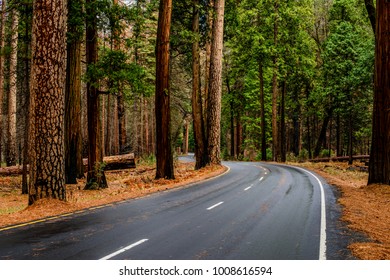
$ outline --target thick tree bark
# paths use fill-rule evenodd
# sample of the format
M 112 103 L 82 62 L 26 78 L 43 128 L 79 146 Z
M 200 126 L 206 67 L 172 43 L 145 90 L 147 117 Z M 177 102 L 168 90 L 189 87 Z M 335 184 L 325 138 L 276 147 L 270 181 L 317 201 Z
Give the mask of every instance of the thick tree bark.
M 207 13 L 207 34 L 205 48 L 205 76 L 204 81 L 205 85 L 204 90 L 204 101 L 203 112 L 204 124 L 208 123 L 207 122 L 208 105 L 209 93 L 210 68 L 211 56 L 211 50 L 213 31 L 213 26 L 214 4 L 214 0 L 209 0 L 208 2 Z M 205 129 L 205 136 L 207 137 L 206 133 L 208 132 Z M 206 155 L 206 159 L 208 163 L 207 157 Z M 207 142 L 205 145 L 207 146 Z
M 0 167 L 1 165 L 2 161 L 2 157 L 3 129 L 3 122 L 2 118 L 3 112 L 2 108 L 4 92 L 4 59 L 2 55 L 0 55 Z M 4 37 L 5 39 L 5 34 L 6 12 L 6 0 L 2 0 L 2 7 L 1 20 L 0 25 L 1 23 L 0 36 L 0 52 L 2 52 L 4 48 L 5 42 Z
M 195 158 L 196 160 L 195 169 L 199 169 L 206 166 L 207 162 L 206 140 L 205 133 L 205 128 L 203 114 L 203 106 L 201 90 L 201 86 L 200 55 L 199 38 L 196 37 L 192 45 L 192 79 L 193 77 L 192 86 L 192 111 L 193 125 L 195 145 Z M 196 36 L 200 36 L 199 35 L 199 0 L 193 0 L 193 13 L 192 30 Z
M 369 19 L 374 33 L 375 35 L 376 25 L 376 12 L 375 7 L 373 1 L 374 0 L 364 0 Z
M 209 92 L 207 110 L 207 138 L 208 162 L 212 164 L 221 164 L 220 143 L 220 137 L 221 128 L 220 128 L 221 112 L 222 76 L 223 39 L 224 23 L 224 18 L 225 0 L 216 0 L 214 4 L 215 6 L 215 15 L 213 25 L 213 29 L 210 68 Z
M 66 162 L 65 166 L 66 182 L 68 184 L 77 184 L 77 178 L 81 178 L 84 176 L 82 158 L 82 145 L 81 122 L 81 36 L 83 35 L 78 32 L 78 26 L 69 21 L 68 26 L 68 33 L 70 34 L 67 45 L 67 68 L 65 92 L 65 148 Z M 68 0 L 68 6 L 70 10 L 70 16 L 75 16 L 82 13 L 82 4 L 80 0 Z
M 98 189 L 107 187 L 107 183 L 103 167 L 103 159 L 102 146 L 100 134 L 101 130 L 100 119 L 99 97 L 97 89 L 92 81 L 87 82 L 87 107 L 88 129 L 88 170 L 87 181 L 85 189 Z M 97 29 L 97 12 L 94 6 L 96 4 L 94 0 L 86 0 L 86 15 L 87 13 L 86 22 L 86 54 L 87 66 L 93 66 L 97 61 L 97 36 L 98 38 Z M 90 77 L 92 80 L 94 77 Z
M 155 106 L 156 132 L 157 143 L 156 148 L 156 161 L 157 166 L 156 173 L 156 179 L 163 178 L 174 179 L 173 154 L 171 144 L 170 108 L 170 80 L 169 76 L 170 56 L 170 32 L 172 8 L 172 0 L 160 0 L 157 40 L 156 45 L 156 83 Z
M 9 65 L 9 85 L 8 100 L 7 137 L 7 153 L 6 160 L 7 166 L 11 166 L 16 165 L 17 158 L 16 119 L 17 102 L 16 98 L 17 94 L 17 62 L 18 40 L 18 29 L 19 19 L 18 12 L 15 8 L 12 12 L 11 19 L 12 22 L 11 27 L 11 49 Z
M 372 141 L 369 165 L 369 175 L 368 184 L 378 183 L 390 184 L 390 109 L 390 35 L 390 2 L 386 0 L 377 0 L 376 15 L 376 39 L 375 62 L 375 76 L 374 99 L 373 124 Z
M 37 200 L 47 197 L 66 200 L 65 183 L 64 124 L 65 95 L 64 88 L 66 76 L 66 42 L 67 20 L 67 4 L 65 0 L 35 0 L 34 4 L 32 52 L 30 113 L 30 157 L 29 204 L 33 204 Z

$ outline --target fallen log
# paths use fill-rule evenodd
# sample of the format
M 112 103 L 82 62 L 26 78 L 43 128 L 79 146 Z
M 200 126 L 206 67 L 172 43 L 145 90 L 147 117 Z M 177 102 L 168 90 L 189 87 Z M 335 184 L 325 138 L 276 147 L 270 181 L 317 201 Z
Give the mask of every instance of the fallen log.
M 123 169 L 134 168 L 136 167 L 134 153 L 129 154 L 113 156 L 108 156 L 103 158 L 103 163 L 104 161 L 105 166 L 104 170 L 114 170 Z M 88 167 L 88 159 L 83 159 L 84 169 L 86 171 Z
M 17 166 L 12 166 L 8 167 L 0 168 L 0 176 L 3 177 L 11 176 L 20 175 L 23 173 L 23 166 L 21 165 Z
M 310 162 L 327 162 L 332 161 L 336 162 L 347 161 L 349 160 L 349 156 L 341 156 L 339 157 L 334 157 L 318 158 L 307 160 Z M 355 160 L 369 160 L 370 155 L 355 155 L 357 156 L 352 156 L 352 159 Z
M 134 153 L 133 153 L 128 154 L 115 156 L 108 156 L 103 158 L 104 164 L 105 162 L 105 166 L 104 170 L 112 170 L 125 169 L 134 168 L 136 167 Z M 1 177 L 21 175 L 23 171 L 21 165 L 19 166 L 15 166 L 0 168 L 0 175 Z M 83 159 L 84 169 L 86 171 L 88 167 L 88 159 Z M 28 166 L 27 169 L 28 171 Z

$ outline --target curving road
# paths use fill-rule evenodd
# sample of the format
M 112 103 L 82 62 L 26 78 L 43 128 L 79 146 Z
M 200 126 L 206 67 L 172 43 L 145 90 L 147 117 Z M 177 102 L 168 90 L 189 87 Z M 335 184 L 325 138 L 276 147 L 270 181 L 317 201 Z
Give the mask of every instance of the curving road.
M 141 259 L 270 259 L 284 260 L 291 259 L 325 259 L 327 254 L 326 241 L 326 218 L 324 193 L 329 193 L 328 186 L 313 174 L 301 169 L 289 166 L 260 163 L 224 162 L 230 169 L 226 174 L 217 178 L 190 186 L 120 203 L 86 212 L 14 229 L 0 229 L 0 259 Z

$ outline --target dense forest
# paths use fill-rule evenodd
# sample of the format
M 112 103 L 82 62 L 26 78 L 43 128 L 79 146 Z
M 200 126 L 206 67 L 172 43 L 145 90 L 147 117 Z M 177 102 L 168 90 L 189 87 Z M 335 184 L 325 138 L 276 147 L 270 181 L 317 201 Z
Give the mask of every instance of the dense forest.
M 64 200 L 65 184 L 75 183 L 77 179 L 87 174 L 86 188 L 105 188 L 108 184 L 104 175 L 103 156 L 134 153 L 137 158 L 156 157 L 156 178 L 174 178 L 174 155 L 195 151 L 197 168 L 227 160 L 269 160 L 280 162 L 338 156 L 369 155 L 371 150 L 376 157 L 370 159 L 370 182 L 390 183 L 387 140 L 388 69 L 388 21 L 390 4 L 381 0 L 326 0 L 50 0 L 1 0 L 0 71 L 0 166 L 24 165 L 23 191 L 30 194 L 30 204 L 46 195 Z M 88 170 L 83 170 L 82 158 L 88 158 Z

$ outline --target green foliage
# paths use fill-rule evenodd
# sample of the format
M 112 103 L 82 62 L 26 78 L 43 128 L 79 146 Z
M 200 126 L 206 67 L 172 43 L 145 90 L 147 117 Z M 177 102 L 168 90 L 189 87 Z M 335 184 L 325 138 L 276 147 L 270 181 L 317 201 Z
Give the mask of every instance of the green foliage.
M 100 183 L 103 179 L 104 174 L 104 170 L 106 166 L 106 163 L 104 162 L 95 162 L 94 169 L 95 178 L 91 179 L 88 183 L 87 182 L 86 189 L 91 190 L 96 190 L 100 188 L 100 186 L 99 181 Z
M 151 155 L 144 155 L 140 158 L 138 160 L 138 164 L 141 165 L 151 166 L 155 166 L 156 162 L 156 158 L 154 154 L 149 154 Z
M 304 149 L 301 149 L 301 150 L 298 156 L 298 160 L 300 161 L 304 161 L 309 159 L 309 154 L 308 150 Z
M 67 37 L 68 43 L 79 41 L 81 40 L 84 34 L 85 16 L 84 4 L 84 0 L 69 0 L 68 3 L 68 28 Z

